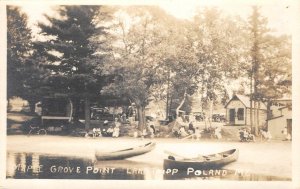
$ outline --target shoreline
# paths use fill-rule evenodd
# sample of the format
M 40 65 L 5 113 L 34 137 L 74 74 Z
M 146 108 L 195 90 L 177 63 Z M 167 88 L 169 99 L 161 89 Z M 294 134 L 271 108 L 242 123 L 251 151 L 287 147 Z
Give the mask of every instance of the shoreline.
M 143 155 L 130 158 L 129 160 L 150 164 L 158 166 L 162 166 L 163 160 L 168 156 L 164 152 L 165 150 L 178 153 L 184 156 L 192 157 L 201 154 L 205 155 L 222 151 L 231 148 L 238 148 L 240 152 L 240 156 L 238 161 L 225 166 L 224 169 L 239 170 L 251 173 L 274 176 L 281 177 L 292 178 L 292 171 L 291 158 L 292 160 L 291 146 L 291 142 L 278 142 L 280 141 L 270 142 L 244 143 L 232 141 L 220 142 L 221 141 L 202 140 L 198 141 L 194 140 L 182 140 L 170 138 L 166 139 L 147 139 L 139 139 L 126 137 L 116 138 L 95 138 L 52 136 L 37 136 L 9 135 L 7 138 L 7 152 L 16 153 L 34 153 L 58 156 L 66 156 L 95 159 L 95 150 L 112 151 L 140 145 L 149 141 L 150 140 L 156 142 L 156 148 L 152 151 Z

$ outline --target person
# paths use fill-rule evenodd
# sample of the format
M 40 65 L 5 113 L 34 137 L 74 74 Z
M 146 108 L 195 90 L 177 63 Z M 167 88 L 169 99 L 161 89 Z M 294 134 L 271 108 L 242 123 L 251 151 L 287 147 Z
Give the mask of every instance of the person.
M 263 129 L 260 130 L 261 134 L 261 135 L 263 138 L 264 139 L 268 141 L 270 141 L 272 137 L 270 131 L 267 131 Z
M 114 132 L 114 130 L 111 125 L 107 130 L 106 132 L 107 136 L 112 136 L 113 132 Z
M 189 134 L 185 131 L 185 127 L 183 126 L 181 126 L 179 130 L 179 133 L 181 137 L 184 137 L 188 135 Z
M 194 134 L 195 133 L 195 129 L 193 125 L 193 121 L 192 120 L 189 124 L 188 134 L 189 133 L 190 134 Z
M 127 122 L 126 113 L 124 111 L 121 116 L 122 122 L 125 123 Z
M 101 137 L 101 135 L 102 137 L 101 132 L 100 128 L 93 128 L 93 138 L 98 137 L 96 136 Z
M 119 135 L 120 130 L 119 126 L 115 126 L 113 130 L 112 137 L 116 138 L 120 136 Z
M 197 128 L 196 126 L 195 130 L 194 135 L 197 141 L 198 140 L 201 138 L 201 132 L 198 126 Z
M 288 141 L 292 139 L 291 138 L 290 132 L 289 134 L 286 126 L 282 132 L 285 136 L 285 137 L 284 141 Z
M 115 123 L 114 121 L 115 127 L 113 129 L 112 137 L 119 137 L 121 123 L 118 121 L 118 118 L 115 118 Z
M 142 140 L 147 134 L 147 131 L 145 127 L 142 131 L 141 136 Z
M 115 123 L 114 121 L 115 126 L 116 126 L 120 127 L 121 125 L 121 123 L 120 123 L 118 118 L 115 118 Z
M 217 139 L 221 139 L 222 137 L 221 132 L 221 128 L 219 125 L 215 130 L 214 132 L 215 136 Z
M 151 126 L 147 125 L 149 126 L 147 127 L 150 133 L 150 137 L 153 138 L 154 138 L 155 134 L 155 129 L 153 125 L 149 125 Z

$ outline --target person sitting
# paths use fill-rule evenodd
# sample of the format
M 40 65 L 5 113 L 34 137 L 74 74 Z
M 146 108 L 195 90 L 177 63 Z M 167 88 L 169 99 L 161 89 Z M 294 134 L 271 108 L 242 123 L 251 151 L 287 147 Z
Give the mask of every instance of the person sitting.
M 190 134 L 194 134 L 195 133 L 195 129 L 193 125 L 193 124 L 192 120 L 189 124 L 188 134 L 189 133 Z
M 179 130 L 179 134 L 181 137 L 185 137 L 189 134 L 185 131 L 185 127 L 183 126 L 181 126 Z
M 155 134 L 155 129 L 153 125 L 149 126 L 148 127 L 148 128 L 150 135 L 151 138 L 154 138 Z
M 270 132 L 263 129 L 260 130 L 262 138 L 268 141 L 270 141 L 272 137 Z
M 117 119 L 116 117 L 114 123 L 116 127 L 120 127 L 121 126 L 121 122 L 120 124 L 118 117 Z
M 93 128 L 93 138 L 96 137 L 101 137 L 102 135 L 101 136 L 101 132 L 100 128 Z
M 201 131 L 198 126 L 197 128 L 196 126 L 194 135 L 196 140 L 199 140 L 201 137 Z
M 120 131 L 120 130 L 119 126 L 115 126 L 113 130 L 112 137 L 116 138 L 119 137 Z
M 107 136 L 112 136 L 112 135 L 114 131 L 114 130 L 111 125 L 107 130 L 106 133 Z

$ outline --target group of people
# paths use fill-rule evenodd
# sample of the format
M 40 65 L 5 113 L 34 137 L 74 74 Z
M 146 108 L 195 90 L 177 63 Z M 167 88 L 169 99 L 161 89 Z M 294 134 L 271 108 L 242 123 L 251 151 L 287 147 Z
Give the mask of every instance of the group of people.
M 202 137 L 204 130 L 201 130 L 197 125 L 195 128 L 193 121 L 188 122 L 188 123 L 184 121 L 182 117 L 180 117 L 177 119 L 177 123 L 179 126 L 179 128 L 175 126 L 174 128 L 173 126 L 173 133 L 176 137 L 181 138 L 185 138 L 185 137 L 189 138 L 190 137 L 194 139 L 198 140 Z M 222 138 L 221 129 L 221 127 L 215 127 L 217 128 L 213 128 L 212 131 L 211 136 L 215 138 L 220 139 Z
M 115 118 L 114 127 L 113 126 L 109 126 L 107 130 L 105 129 L 103 129 L 102 132 L 100 128 L 93 128 L 93 137 L 98 137 L 107 136 L 116 138 L 119 137 L 120 133 L 120 128 L 121 124 L 118 119 L 119 118 Z M 103 124 L 104 126 L 108 126 L 108 122 L 106 119 Z
M 251 141 L 255 142 L 255 137 L 248 128 L 243 128 L 239 130 L 240 137 L 240 141 L 243 142 L 247 142 Z
M 272 138 L 272 136 L 269 130 L 265 129 L 261 129 L 260 132 L 261 136 L 263 140 L 270 141 Z

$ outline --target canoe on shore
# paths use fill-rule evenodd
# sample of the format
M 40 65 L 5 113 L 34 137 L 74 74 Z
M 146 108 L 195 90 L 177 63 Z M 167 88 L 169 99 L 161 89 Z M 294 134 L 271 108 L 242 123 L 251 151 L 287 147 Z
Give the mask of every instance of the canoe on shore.
M 193 158 L 189 158 L 183 157 L 179 155 L 177 156 L 173 153 L 168 153 L 170 154 L 168 158 L 164 160 L 164 169 L 172 169 L 187 170 L 188 168 L 199 169 L 213 169 L 220 168 L 228 164 L 237 160 L 239 155 L 239 153 L 238 149 L 232 149 L 230 150 L 214 154 L 206 155 L 200 155 L 197 157 Z
M 148 143 L 135 147 L 121 150 L 109 152 L 106 152 L 96 151 L 95 155 L 97 160 L 99 161 L 108 160 L 120 160 L 136 156 L 144 154 L 149 152 L 154 149 L 156 144 L 153 142 L 148 142 Z

